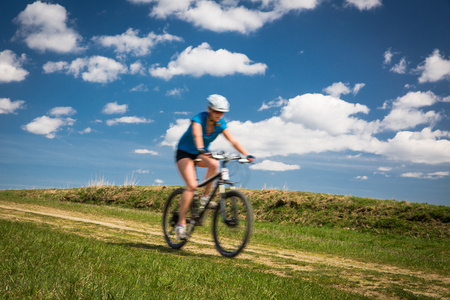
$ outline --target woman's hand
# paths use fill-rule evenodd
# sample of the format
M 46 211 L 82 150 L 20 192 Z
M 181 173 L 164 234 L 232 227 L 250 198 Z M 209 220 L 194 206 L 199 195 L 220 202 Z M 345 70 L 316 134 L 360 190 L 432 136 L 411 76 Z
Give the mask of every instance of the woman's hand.
M 209 156 L 213 155 L 211 153 L 206 151 L 204 148 L 199 148 L 198 150 L 200 155 Z

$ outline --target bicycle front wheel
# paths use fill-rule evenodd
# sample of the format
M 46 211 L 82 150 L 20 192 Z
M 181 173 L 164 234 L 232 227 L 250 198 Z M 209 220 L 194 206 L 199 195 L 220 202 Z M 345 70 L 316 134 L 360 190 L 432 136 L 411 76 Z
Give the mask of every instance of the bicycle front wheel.
M 163 213 L 163 218 L 162 225 L 165 239 L 169 246 L 174 249 L 180 249 L 188 240 L 182 240 L 178 239 L 175 230 L 175 226 L 177 225 L 179 216 L 179 206 L 182 194 L 184 190 L 183 188 L 179 188 L 170 195 L 166 201 Z
M 225 193 L 224 198 L 220 200 L 220 205 L 218 205 L 213 217 L 213 235 L 216 248 L 220 254 L 226 257 L 233 257 L 239 254 L 244 248 L 250 238 L 253 222 L 253 214 L 251 204 L 244 194 L 236 190 L 232 190 Z

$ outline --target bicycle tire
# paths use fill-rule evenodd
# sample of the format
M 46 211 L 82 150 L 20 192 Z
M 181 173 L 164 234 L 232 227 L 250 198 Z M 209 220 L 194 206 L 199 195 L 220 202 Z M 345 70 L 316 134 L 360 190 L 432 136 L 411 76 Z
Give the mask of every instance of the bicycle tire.
M 175 227 L 178 222 L 179 203 L 180 203 L 181 196 L 185 189 L 183 188 L 178 188 L 170 194 L 166 201 L 164 208 L 163 215 L 162 225 L 163 229 L 164 237 L 167 243 L 171 248 L 175 249 L 179 249 L 186 244 L 187 240 L 182 240 L 178 239 L 175 231 Z M 190 211 L 189 209 L 187 218 L 189 217 Z
M 253 213 L 251 204 L 245 195 L 236 190 L 232 190 L 225 193 L 222 203 L 216 208 L 213 218 L 213 224 L 212 228 L 214 240 L 216 248 L 221 255 L 231 258 L 239 254 L 244 248 L 250 239 L 253 223 Z M 224 213 L 226 216 L 224 219 Z

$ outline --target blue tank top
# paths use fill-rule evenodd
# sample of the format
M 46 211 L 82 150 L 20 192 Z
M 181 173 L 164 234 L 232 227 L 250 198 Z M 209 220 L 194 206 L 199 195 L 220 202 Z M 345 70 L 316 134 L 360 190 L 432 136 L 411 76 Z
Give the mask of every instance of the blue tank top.
M 202 133 L 205 150 L 209 151 L 208 150 L 209 145 L 216 139 L 218 135 L 222 133 L 227 127 L 225 119 L 221 118 L 218 123 L 214 127 L 214 132 L 207 134 L 207 122 L 208 112 L 203 112 L 198 114 L 191 119 L 191 123 L 187 131 L 183 135 L 180 140 L 177 147 L 178 149 L 191 154 L 200 154 L 195 144 L 192 132 L 192 122 L 199 123 L 202 127 Z

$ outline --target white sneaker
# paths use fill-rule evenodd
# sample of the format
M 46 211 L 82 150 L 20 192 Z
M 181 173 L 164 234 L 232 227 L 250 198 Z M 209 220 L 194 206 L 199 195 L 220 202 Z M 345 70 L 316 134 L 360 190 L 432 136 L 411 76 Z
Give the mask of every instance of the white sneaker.
M 217 208 L 218 204 L 214 201 L 210 201 L 207 207 L 209 209 L 213 209 Z
M 201 207 L 203 208 L 208 200 L 209 198 L 209 196 L 202 196 L 200 199 L 201 203 Z M 217 203 L 214 201 L 210 201 L 207 207 L 209 209 L 215 209 L 217 207 Z
M 182 240 L 186 240 L 188 237 L 186 231 L 186 225 L 184 224 L 182 225 L 176 225 L 175 230 L 175 232 L 178 238 Z

